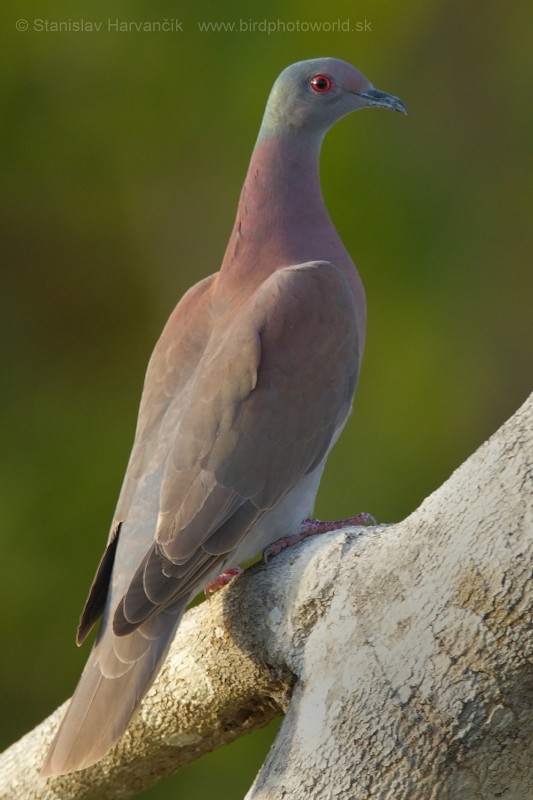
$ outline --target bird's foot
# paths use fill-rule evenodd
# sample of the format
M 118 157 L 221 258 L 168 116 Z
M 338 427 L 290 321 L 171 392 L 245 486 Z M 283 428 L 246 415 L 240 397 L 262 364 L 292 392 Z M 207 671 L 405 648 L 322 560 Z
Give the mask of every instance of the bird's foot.
M 229 569 L 220 574 L 217 578 L 206 587 L 204 591 L 206 597 L 208 598 L 217 591 L 227 585 L 235 578 L 244 571 L 238 566 Z
M 273 556 L 277 555 L 285 549 L 294 545 L 311 536 L 351 526 L 369 526 L 377 524 L 375 518 L 369 513 L 363 512 L 347 519 L 332 521 L 323 521 L 315 519 L 305 519 L 300 525 L 296 533 L 276 540 L 265 549 L 263 555 L 263 560 L 267 563 Z

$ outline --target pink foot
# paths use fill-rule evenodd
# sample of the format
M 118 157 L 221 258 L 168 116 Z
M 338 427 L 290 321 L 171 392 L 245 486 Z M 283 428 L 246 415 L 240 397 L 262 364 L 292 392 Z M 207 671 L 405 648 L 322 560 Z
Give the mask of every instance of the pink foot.
M 204 592 L 207 598 L 208 598 L 214 593 L 225 586 L 244 571 L 238 566 L 227 570 L 222 573 L 211 583 L 205 588 Z
M 368 526 L 377 524 L 375 518 L 369 514 L 364 512 L 346 519 L 334 521 L 323 521 L 315 519 L 306 519 L 301 523 L 297 532 L 289 536 L 283 537 L 275 541 L 264 550 L 263 557 L 266 564 L 273 556 L 277 555 L 285 549 L 311 536 L 339 529 L 350 526 Z

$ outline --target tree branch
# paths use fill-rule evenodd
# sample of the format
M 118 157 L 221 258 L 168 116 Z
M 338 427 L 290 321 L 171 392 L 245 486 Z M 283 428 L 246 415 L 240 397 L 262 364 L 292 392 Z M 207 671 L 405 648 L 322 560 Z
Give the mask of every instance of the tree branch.
M 37 774 L 62 712 L 62 708 L 0 756 L 0 797 L 4 800 L 88 800 L 131 796 L 199 756 L 287 712 L 276 743 L 248 796 L 249 800 L 315 798 L 441 800 L 503 797 L 512 800 L 533 796 L 533 657 L 531 567 L 533 562 L 532 475 L 533 395 L 516 414 L 404 522 L 391 526 L 345 530 L 316 537 L 276 558 L 268 565 L 255 565 L 223 592 L 186 614 L 165 666 L 123 739 L 106 759 L 85 771 L 44 781 Z
M 516 800 L 533 797 L 533 602 L 532 579 L 533 549 L 533 394 L 517 413 L 406 520 L 383 531 L 374 530 L 358 540 L 349 532 L 313 544 L 300 567 L 283 579 L 294 588 L 283 607 L 275 644 L 298 679 L 287 716 L 266 762 L 246 800 L 289 797 L 293 800 L 333 797 L 337 800 L 487 800 L 499 797 Z

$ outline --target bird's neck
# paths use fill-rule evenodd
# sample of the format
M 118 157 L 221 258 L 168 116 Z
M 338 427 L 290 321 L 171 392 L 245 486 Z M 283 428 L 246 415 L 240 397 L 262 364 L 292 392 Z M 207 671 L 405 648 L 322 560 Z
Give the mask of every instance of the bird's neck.
M 224 258 L 221 273 L 241 281 L 248 277 L 261 280 L 277 269 L 313 260 L 329 260 L 353 270 L 353 265 L 331 221 L 322 198 L 319 177 L 319 156 L 322 137 L 270 136 L 261 134 L 254 150 L 239 202 L 235 223 Z

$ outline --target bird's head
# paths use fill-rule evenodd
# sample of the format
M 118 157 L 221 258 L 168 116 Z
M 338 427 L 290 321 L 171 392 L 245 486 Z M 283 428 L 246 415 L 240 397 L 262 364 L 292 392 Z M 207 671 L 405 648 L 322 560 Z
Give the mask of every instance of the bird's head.
M 262 136 L 273 136 L 292 131 L 322 136 L 338 120 L 347 114 L 358 109 L 373 106 L 407 113 L 401 99 L 375 89 L 365 76 L 347 62 L 334 58 L 321 58 L 294 63 L 286 68 L 280 75 L 273 86 L 266 108 L 261 131 Z

